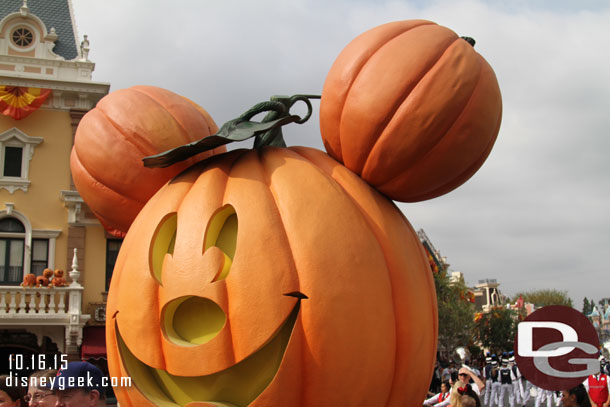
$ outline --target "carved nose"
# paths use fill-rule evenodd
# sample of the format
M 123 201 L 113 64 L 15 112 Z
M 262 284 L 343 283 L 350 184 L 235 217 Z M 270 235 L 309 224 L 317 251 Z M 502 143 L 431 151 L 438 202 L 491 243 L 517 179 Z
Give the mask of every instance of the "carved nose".
M 194 296 L 184 296 L 171 301 L 164 307 L 162 316 L 164 332 L 165 336 L 173 343 L 184 346 L 194 346 L 206 343 L 213 339 L 224 327 L 226 320 L 226 315 L 219 305 L 207 298 Z

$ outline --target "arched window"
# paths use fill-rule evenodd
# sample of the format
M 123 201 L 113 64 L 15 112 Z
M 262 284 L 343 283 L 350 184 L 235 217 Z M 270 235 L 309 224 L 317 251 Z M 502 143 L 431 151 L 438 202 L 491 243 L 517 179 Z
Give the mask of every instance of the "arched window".
M 18 220 L 11 217 L 0 219 L 0 285 L 15 285 L 20 283 L 23 278 L 24 252 L 25 242 L 25 226 Z

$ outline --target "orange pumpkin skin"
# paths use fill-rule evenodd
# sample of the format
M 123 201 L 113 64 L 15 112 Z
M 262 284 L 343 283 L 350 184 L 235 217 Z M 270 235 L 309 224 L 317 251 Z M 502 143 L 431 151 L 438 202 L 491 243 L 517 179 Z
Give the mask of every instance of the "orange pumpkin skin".
M 149 406 L 152 402 L 138 386 L 141 375 L 127 367 L 125 351 L 120 350 L 119 337 L 135 358 L 147 365 L 181 376 L 199 376 L 221 372 L 253 355 L 271 338 L 295 308 L 296 298 L 284 294 L 300 292 L 309 298 L 303 299 L 281 362 L 271 381 L 250 401 L 185 399 L 177 404 L 195 406 L 213 402 L 257 406 L 397 406 L 414 405 L 423 400 L 428 388 L 436 352 L 437 327 L 435 290 L 430 268 L 416 233 L 397 207 L 340 164 L 321 151 L 302 147 L 280 148 L 267 147 L 259 151 L 236 150 L 199 163 L 166 184 L 141 211 L 126 236 L 115 267 L 108 298 L 107 345 L 110 376 L 132 376 L 132 387 L 114 389 L 121 406 Z M 226 324 L 214 339 L 201 345 L 186 347 L 172 342 L 160 327 L 169 303 L 187 295 L 212 299 L 226 313 Z M 237 225 L 235 252 L 229 272 L 223 280 L 213 281 L 222 265 L 215 246 L 202 250 L 210 219 L 229 204 L 235 210 Z M 151 251 L 164 219 L 177 214 L 173 252 L 165 256 L 160 277 L 151 270 Z M 176 405 L 157 399 L 154 406 Z
M 424 20 L 408 20 L 381 25 L 362 34 L 345 47 L 336 60 L 328 74 L 323 88 L 320 111 L 321 133 L 327 152 L 391 199 L 407 202 L 421 201 L 439 196 L 451 191 L 469 179 L 481 166 L 490 152 L 499 131 L 502 109 L 500 90 L 493 70 L 472 46 L 449 29 Z
M 22 281 L 21 286 L 26 287 L 35 287 L 37 283 L 37 277 L 36 275 L 32 273 L 29 273 L 25 275 L 24 278 L 23 283 Z
M 36 287 L 47 287 L 49 284 L 49 280 L 47 277 L 43 276 L 37 276 L 36 279 Z
M 133 220 L 144 205 L 157 190 L 171 178 L 194 163 L 216 153 L 226 151 L 225 147 L 201 154 L 171 167 L 151 169 L 143 167 L 142 158 L 168 150 L 215 133 L 219 129 L 206 111 L 188 99 L 164 89 L 148 86 L 137 86 L 110 93 L 99 102 L 96 107 L 85 115 L 78 126 L 70 161 L 74 183 L 83 199 L 107 230 L 113 235 L 123 237 Z

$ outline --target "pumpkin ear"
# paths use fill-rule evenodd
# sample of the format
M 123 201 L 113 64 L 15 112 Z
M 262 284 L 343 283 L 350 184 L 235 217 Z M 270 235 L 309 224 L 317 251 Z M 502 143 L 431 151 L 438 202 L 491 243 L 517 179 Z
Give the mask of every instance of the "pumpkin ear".
M 224 260 L 223 267 L 215 277 L 213 281 L 223 280 L 227 277 L 233 261 L 236 249 L 238 224 L 237 217 L 234 207 L 228 204 L 217 211 L 211 218 L 207 226 L 205 234 L 203 252 L 212 247 L 216 247 L 220 249 L 224 255 Z
M 173 255 L 174 248 L 177 230 L 177 213 L 173 212 L 168 214 L 161 220 L 154 233 L 151 243 L 149 253 L 149 264 L 151 275 L 162 285 L 162 267 L 166 255 Z

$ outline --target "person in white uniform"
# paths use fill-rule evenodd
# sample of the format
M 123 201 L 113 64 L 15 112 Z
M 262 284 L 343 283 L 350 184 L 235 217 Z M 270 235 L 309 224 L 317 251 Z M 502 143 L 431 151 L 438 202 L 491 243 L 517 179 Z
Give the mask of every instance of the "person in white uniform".
M 516 379 L 511 368 L 508 364 L 508 359 L 506 358 L 502 360 L 502 366 L 499 370 L 500 391 L 499 398 L 498 406 L 503 407 L 504 404 L 505 394 L 508 394 L 508 398 L 510 407 L 515 407 L 515 401 L 513 391 L 513 384 L 516 380 Z

